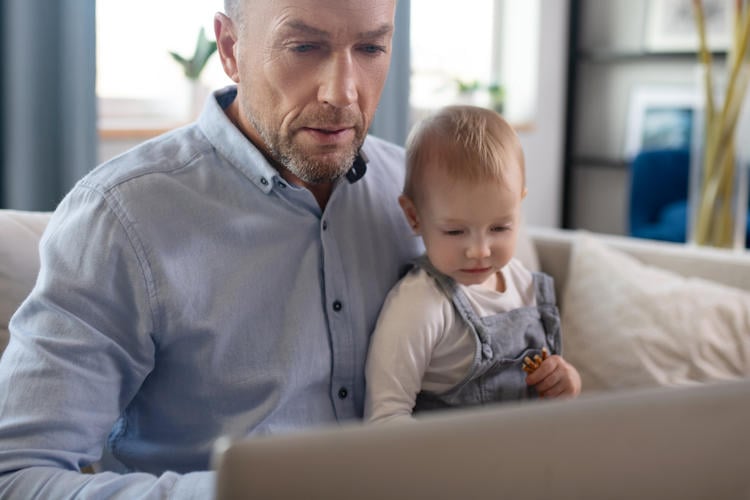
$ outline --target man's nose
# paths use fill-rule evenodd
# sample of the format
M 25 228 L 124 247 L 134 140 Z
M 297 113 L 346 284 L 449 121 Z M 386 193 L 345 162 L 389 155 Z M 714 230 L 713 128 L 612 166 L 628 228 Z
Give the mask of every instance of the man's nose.
M 334 53 L 327 62 L 325 70 L 322 75 L 318 97 L 319 101 L 335 107 L 346 107 L 357 101 L 358 94 L 357 90 L 355 69 L 351 54 L 348 52 L 341 52 L 339 53 Z

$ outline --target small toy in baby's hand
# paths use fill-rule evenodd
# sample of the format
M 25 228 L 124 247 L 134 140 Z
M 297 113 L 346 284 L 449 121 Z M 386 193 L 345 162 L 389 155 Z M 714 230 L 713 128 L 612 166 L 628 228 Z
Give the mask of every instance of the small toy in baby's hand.
M 539 354 L 535 355 L 533 359 L 527 355 L 523 360 L 522 369 L 528 374 L 533 373 L 542 363 L 545 360 L 550 356 L 546 348 L 547 347 L 543 347 L 541 353 L 541 357 Z

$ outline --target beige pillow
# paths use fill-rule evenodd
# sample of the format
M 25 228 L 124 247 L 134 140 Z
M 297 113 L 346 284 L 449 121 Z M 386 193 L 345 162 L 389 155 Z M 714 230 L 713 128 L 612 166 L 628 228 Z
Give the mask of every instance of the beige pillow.
M 8 343 L 8 323 L 11 316 L 28 294 L 35 283 L 39 268 L 38 245 L 42 233 L 50 217 L 50 213 L 17 211 L 11 210 L 0 210 L 0 355 Z
M 562 318 L 563 339 L 565 356 L 580 372 L 584 391 L 690 384 L 740 378 L 750 376 L 750 293 L 706 280 L 684 277 L 658 268 L 646 266 L 634 258 L 609 247 L 587 235 L 582 235 L 575 243 L 571 257 L 568 280 L 564 295 Z

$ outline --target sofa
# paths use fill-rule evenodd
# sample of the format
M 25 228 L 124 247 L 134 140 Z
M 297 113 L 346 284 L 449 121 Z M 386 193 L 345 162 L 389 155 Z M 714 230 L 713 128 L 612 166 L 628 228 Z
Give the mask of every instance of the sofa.
M 519 239 L 517 255 L 530 269 L 543 271 L 553 276 L 562 320 L 564 356 L 581 372 L 584 392 L 655 386 L 691 384 L 748 377 L 750 373 L 750 253 L 695 247 L 672 243 L 567 230 L 528 226 Z M 37 246 L 50 214 L 0 209 L 0 353 L 7 343 L 9 318 L 33 286 L 39 265 Z

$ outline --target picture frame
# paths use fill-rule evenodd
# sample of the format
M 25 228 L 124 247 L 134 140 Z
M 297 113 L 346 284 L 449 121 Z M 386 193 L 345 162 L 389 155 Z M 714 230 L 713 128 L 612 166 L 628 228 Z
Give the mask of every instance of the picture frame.
M 646 4 L 646 14 L 644 47 L 646 51 L 659 52 L 697 52 L 699 48 L 699 42 L 698 31 L 693 8 L 693 0 L 649 0 Z M 726 51 L 729 47 L 732 29 L 732 9 L 734 4 L 733 0 L 702 0 L 705 19 L 707 44 L 709 49 L 713 51 Z
M 629 102 L 624 145 L 624 157 L 630 161 L 640 150 L 663 148 L 681 149 L 685 148 L 689 150 L 693 141 L 695 114 L 699 99 L 696 89 L 692 86 L 643 84 L 634 86 L 631 90 Z

